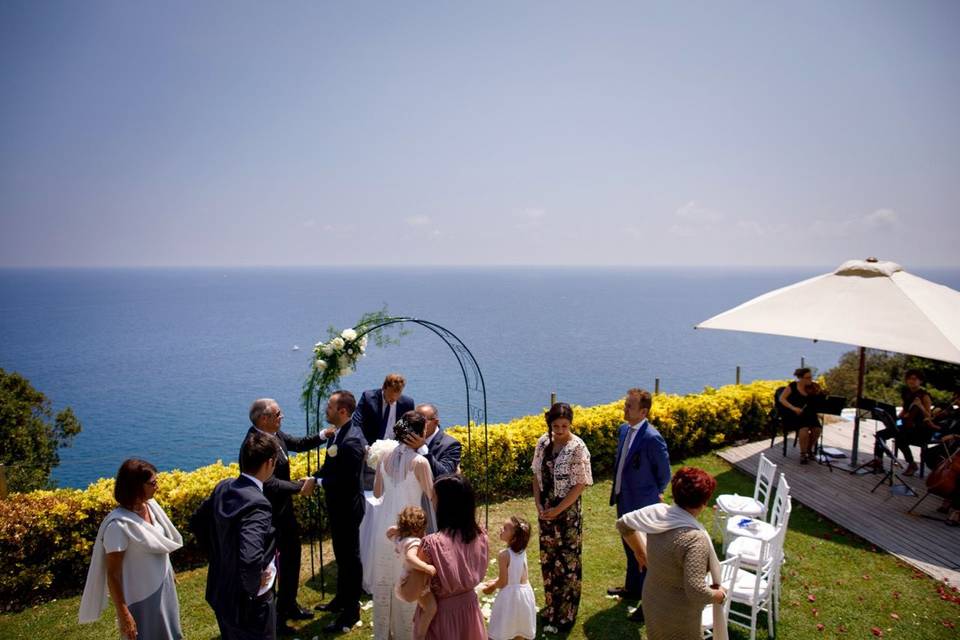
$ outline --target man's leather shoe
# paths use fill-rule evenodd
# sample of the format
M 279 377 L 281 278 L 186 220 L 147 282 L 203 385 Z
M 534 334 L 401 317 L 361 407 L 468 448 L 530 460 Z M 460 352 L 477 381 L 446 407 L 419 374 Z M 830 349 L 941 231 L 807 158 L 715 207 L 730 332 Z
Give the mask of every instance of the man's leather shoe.
M 327 625 L 323 628 L 323 632 L 328 634 L 339 633 L 345 633 L 351 631 L 359 618 L 358 616 L 351 616 L 347 617 L 343 616 L 339 616 L 334 622 Z
M 339 612 L 344 608 L 335 598 L 327 603 L 315 605 L 314 609 L 317 610 L 327 612 Z
M 284 616 L 286 620 L 309 620 L 314 618 L 314 613 L 298 605 L 296 608 L 286 612 Z
M 635 594 L 631 592 L 624 587 L 611 587 L 607 589 L 607 594 L 613 596 L 618 596 L 622 598 L 634 598 L 639 599 L 639 594 Z
M 643 612 L 642 606 L 638 605 L 634 612 L 628 616 L 628 620 L 638 623 L 644 623 L 645 619 Z

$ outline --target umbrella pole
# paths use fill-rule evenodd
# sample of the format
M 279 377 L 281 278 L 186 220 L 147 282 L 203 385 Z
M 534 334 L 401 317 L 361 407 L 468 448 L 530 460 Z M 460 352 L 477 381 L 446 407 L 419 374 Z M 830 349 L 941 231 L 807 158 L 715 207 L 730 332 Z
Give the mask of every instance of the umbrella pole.
M 860 405 L 862 400 L 865 370 L 865 347 L 859 347 L 859 363 L 855 409 L 854 430 L 851 454 L 851 466 L 856 468 L 858 459 L 858 451 L 860 428 Z

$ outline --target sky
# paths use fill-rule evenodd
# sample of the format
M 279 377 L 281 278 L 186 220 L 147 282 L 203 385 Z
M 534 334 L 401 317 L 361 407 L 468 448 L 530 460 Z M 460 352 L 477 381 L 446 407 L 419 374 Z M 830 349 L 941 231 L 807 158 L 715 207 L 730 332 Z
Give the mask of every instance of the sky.
M 0 13 L 0 267 L 402 265 L 660 265 L 779 266 L 832 265 L 873 255 L 912 267 L 960 267 L 960 3 L 947 1 L 663 2 L 179 2 L 149 3 L 4 0 Z

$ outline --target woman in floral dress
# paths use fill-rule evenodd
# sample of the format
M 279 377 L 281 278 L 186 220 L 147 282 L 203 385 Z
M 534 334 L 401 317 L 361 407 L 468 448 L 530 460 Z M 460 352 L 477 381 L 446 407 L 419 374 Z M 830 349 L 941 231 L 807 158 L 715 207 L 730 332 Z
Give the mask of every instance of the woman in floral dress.
M 545 415 L 549 431 L 539 439 L 533 457 L 533 491 L 539 517 L 540 541 L 540 558 L 545 596 L 545 606 L 541 611 L 546 630 L 560 631 L 570 629 L 575 621 L 581 594 L 582 564 L 581 558 L 582 544 L 581 495 L 585 487 L 593 483 L 589 452 L 583 441 L 571 432 L 574 412 L 567 403 L 555 403 Z

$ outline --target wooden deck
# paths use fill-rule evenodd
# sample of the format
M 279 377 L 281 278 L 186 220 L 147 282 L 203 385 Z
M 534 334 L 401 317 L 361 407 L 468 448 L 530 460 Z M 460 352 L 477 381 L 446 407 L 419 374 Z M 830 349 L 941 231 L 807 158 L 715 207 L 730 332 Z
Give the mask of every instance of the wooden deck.
M 827 425 L 824 432 L 824 446 L 842 449 L 849 457 L 835 461 L 832 474 L 827 467 L 812 463 L 802 467 L 799 463 L 799 450 L 792 447 L 794 437 L 790 437 L 787 459 L 783 457 L 782 439 L 778 437 L 775 446 L 771 449 L 769 439 L 723 450 L 718 455 L 745 472 L 755 476 L 761 452 L 778 465 L 777 473 L 786 473 L 793 499 L 812 509 L 843 527 L 938 580 L 948 580 L 951 585 L 960 585 L 960 529 L 946 526 L 943 522 L 945 516 L 935 512 L 942 500 L 935 496 L 928 497 L 912 515 L 906 512 L 918 499 L 910 496 L 893 495 L 886 484 L 870 493 L 882 476 L 873 474 L 855 475 L 849 474 L 849 458 L 854 423 L 843 421 Z M 861 464 L 872 457 L 875 423 L 866 419 L 862 424 L 858 457 Z M 924 495 L 924 480 L 919 478 L 904 478 L 919 495 Z

